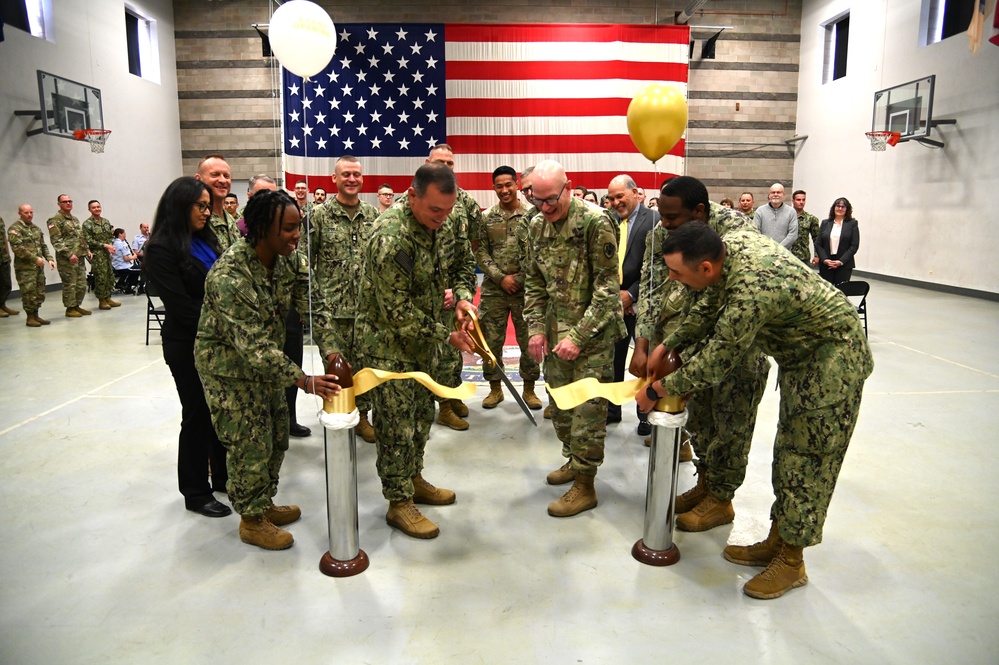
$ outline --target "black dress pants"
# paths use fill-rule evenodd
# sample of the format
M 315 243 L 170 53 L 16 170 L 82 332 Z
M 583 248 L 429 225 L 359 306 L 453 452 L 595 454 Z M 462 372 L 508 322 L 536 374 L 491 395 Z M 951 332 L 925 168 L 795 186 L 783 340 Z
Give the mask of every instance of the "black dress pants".
M 283 351 L 293 362 L 301 368 L 303 363 L 304 355 L 303 328 L 301 316 L 293 305 L 286 319 L 286 338 Z M 290 416 L 290 425 L 297 425 L 296 405 L 299 388 L 293 385 L 286 389 L 286 399 Z
M 614 362 L 614 382 L 620 382 L 625 380 L 626 364 L 630 343 L 634 338 L 637 319 L 636 315 L 625 315 L 624 319 L 627 330 L 627 336 L 618 341 L 615 345 Z M 621 406 L 609 402 L 608 411 L 608 418 L 619 421 L 621 417 Z M 636 412 L 640 422 L 647 422 L 648 414 L 643 413 L 638 409 L 636 403 Z

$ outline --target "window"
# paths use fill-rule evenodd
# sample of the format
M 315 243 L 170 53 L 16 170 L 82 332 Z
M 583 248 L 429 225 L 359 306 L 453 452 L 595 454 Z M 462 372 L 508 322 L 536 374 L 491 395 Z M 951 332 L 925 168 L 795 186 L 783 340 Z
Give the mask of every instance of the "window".
M 825 31 L 823 70 L 823 83 L 827 83 L 844 77 L 847 72 L 847 64 L 850 15 L 847 11 L 822 25 Z
M 155 83 L 160 83 L 158 41 L 156 25 L 156 21 L 145 17 L 133 7 L 126 5 L 124 14 L 128 64 L 129 73 Z
M 978 0 L 922 0 L 920 44 L 924 46 L 936 43 L 953 36 L 964 32 L 968 29 L 974 14 Z
M 0 0 L 0 13 L 4 18 L 5 23 L 10 26 L 18 28 L 35 36 L 50 41 L 54 41 L 52 22 L 52 11 L 51 0 Z

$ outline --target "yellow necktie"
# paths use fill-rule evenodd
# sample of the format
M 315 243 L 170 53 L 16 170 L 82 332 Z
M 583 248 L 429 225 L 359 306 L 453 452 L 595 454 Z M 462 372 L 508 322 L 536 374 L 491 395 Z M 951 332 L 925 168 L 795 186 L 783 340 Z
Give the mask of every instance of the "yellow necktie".
M 627 249 L 628 229 L 627 218 L 620 223 L 618 255 L 619 261 L 619 282 L 623 282 L 623 265 Z

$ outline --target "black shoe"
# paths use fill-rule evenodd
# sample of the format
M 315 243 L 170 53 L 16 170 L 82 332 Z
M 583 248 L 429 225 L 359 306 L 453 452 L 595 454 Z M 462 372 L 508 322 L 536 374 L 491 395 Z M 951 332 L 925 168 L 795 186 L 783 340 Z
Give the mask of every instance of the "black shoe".
M 609 412 L 606 420 L 606 424 L 610 424 L 621 423 L 622 419 L 620 412 L 614 413 Z
M 215 518 L 228 516 L 232 512 L 230 508 L 213 498 L 211 498 L 199 505 L 193 505 L 187 504 L 187 510 L 198 513 L 205 516 Z
M 290 424 L 289 433 L 290 435 L 296 437 L 307 437 L 311 435 L 311 430 L 307 427 L 301 425 L 297 423 Z
M 643 421 L 638 424 L 637 430 L 637 434 L 640 436 L 647 436 L 651 435 L 652 431 L 652 427 L 649 422 Z

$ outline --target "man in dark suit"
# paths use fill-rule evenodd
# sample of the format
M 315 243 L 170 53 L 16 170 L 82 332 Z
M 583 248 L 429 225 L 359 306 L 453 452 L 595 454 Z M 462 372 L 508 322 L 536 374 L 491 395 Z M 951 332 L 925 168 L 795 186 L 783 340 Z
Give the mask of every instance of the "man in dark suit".
M 619 237 L 620 294 L 625 314 L 624 318 L 628 335 L 615 344 L 614 369 L 614 381 L 623 381 L 629 345 L 635 334 L 636 317 L 635 304 L 639 297 L 639 287 L 646 236 L 660 220 L 659 213 L 640 204 L 639 188 L 629 175 L 619 175 L 611 180 L 608 186 L 608 200 L 617 222 L 622 226 Z M 636 409 L 639 419 L 638 434 L 645 437 L 651 433 L 647 414 L 642 413 Z M 607 423 L 621 422 L 621 406 L 610 404 L 608 412 Z

